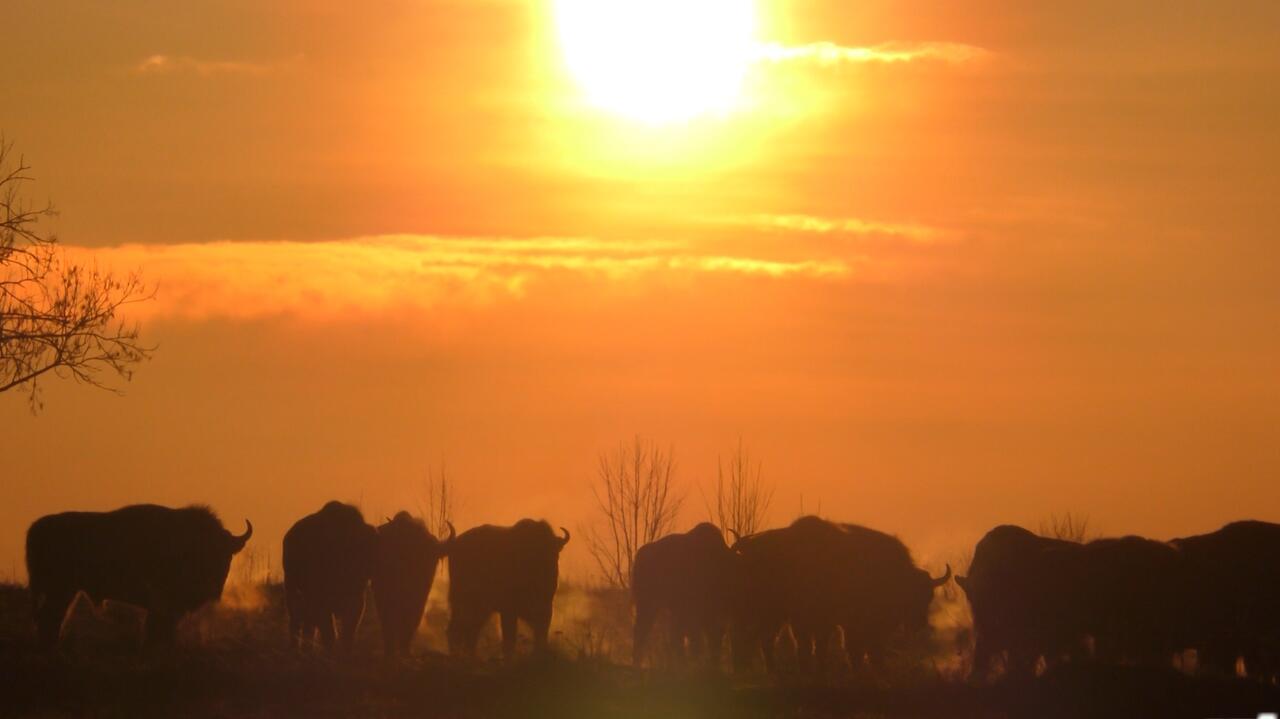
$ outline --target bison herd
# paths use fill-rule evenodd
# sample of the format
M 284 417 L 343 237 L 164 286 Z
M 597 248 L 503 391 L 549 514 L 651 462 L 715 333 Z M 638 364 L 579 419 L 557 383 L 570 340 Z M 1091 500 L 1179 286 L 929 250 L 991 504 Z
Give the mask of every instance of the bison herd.
M 1016 526 L 1000 526 L 986 534 L 977 545 L 967 577 L 956 577 L 972 608 L 975 634 L 974 673 L 983 678 L 1000 662 L 1010 675 L 1032 675 L 1040 661 L 1050 665 L 1072 659 L 1091 658 L 1097 661 L 1168 665 L 1174 656 L 1194 649 L 1199 667 L 1218 673 L 1234 674 L 1241 659 L 1250 676 L 1273 680 L 1280 668 L 1280 525 L 1254 521 L 1232 523 L 1215 532 L 1164 542 L 1132 536 L 1079 543 L 1042 537 Z
M 1174 657 L 1194 649 L 1201 670 L 1233 674 L 1242 660 L 1251 676 L 1274 680 L 1280 664 L 1280 525 L 1239 521 L 1212 533 L 1164 542 L 1131 536 L 1078 542 L 1047 538 L 1014 526 L 996 527 L 978 542 L 966 576 L 955 577 L 973 611 L 973 677 L 985 681 L 998 667 L 1015 678 L 1064 661 L 1170 665 Z M 881 665 L 889 655 L 930 639 L 930 608 L 936 590 L 951 581 L 950 566 L 936 578 L 917 566 L 901 540 L 870 528 L 807 516 L 785 527 L 738 537 L 730 546 L 717 526 L 706 523 L 642 546 L 634 558 L 631 587 L 635 611 L 633 662 L 646 662 L 660 618 L 678 658 L 700 655 L 717 666 L 727 638 L 735 668 L 743 670 L 758 659 L 772 673 L 775 641 L 784 626 L 790 626 L 802 671 L 823 672 L 837 636 L 851 665 Z M 423 616 L 438 564 L 447 557 L 450 572 L 448 642 L 451 654 L 472 655 L 483 626 L 499 615 L 504 657 L 515 650 L 517 623 L 522 620 L 532 629 L 536 650 L 546 649 L 561 555 L 570 533 L 528 518 L 508 527 L 485 525 L 439 538 L 405 511 L 375 528 L 352 506 L 332 501 L 294 524 L 283 540 L 283 567 L 291 646 L 314 640 L 339 651 L 351 650 L 370 587 L 388 657 L 406 654 Z M 243 549 L 253 530 L 233 535 L 208 508 L 136 505 L 105 513 L 71 512 L 42 517 L 27 532 L 27 561 L 37 634 L 45 646 L 56 644 L 64 615 L 82 591 L 94 600 L 128 603 L 146 609 L 145 629 L 148 642 L 171 642 L 178 619 L 221 595 L 233 555 Z

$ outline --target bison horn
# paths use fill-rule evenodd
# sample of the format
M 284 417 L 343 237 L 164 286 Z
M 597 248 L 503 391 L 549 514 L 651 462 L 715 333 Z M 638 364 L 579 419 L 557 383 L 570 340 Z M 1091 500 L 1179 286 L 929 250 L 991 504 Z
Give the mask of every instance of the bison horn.
M 728 532 L 734 537 L 735 543 L 740 542 L 742 538 L 741 534 L 734 528 L 728 528 Z
M 952 575 L 951 565 L 947 564 L 943 575 L 938 578 L 931 578 L 931 583 L 933 587 L 939 587 L 945 585 L 950 579 Z
M 233 553 L 242 550 L 253 533 L 253 526 L 250 521 L 246 518 L 246 530 L 242 535 L 236 536 L 232 535 Z
M 445 523 L 449 531 L 449 535 L 445 542 L 451 542 L 456 536 L 456 530 L 454 526 L 451 522 L 447 521 Z
M 560 543 L 562 547 L 567 544 L 570 539 L 570 532 L 564 526 L 560 527 L 563 534 L 563 538 L 561 539 Z

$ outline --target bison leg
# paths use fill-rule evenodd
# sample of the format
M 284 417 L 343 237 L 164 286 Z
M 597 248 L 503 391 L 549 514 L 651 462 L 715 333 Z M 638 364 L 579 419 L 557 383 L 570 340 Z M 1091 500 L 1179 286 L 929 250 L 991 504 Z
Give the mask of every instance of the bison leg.
M 734 671 L 739 674 L 747 672 L 751 666 L 759 647 L 758 638 L 754 635 L 741 628 L 735 628 L 730 638 L 732 656 Z
M 1022 681 L 1034 679 L 1036 674 L 1036 666 L 1040 653 L 1027 647 L 1015 647 L 1008 649 L 1006 664 L 1006 677 L 1016 681 Z
M 340 646 L 342 652 L 349 654 L 353 651 L 363 611 L 362 605 L 355 607 L 347 607 L 337 615 L 337 629 Z
M 508 611 L 500 612 L 500 624 L 502 639 L 502 648 L 504 660 L 509 661 L 514 659 L 518 635 L 518 615 L 514 612 Z
M 298 592 L 292 585 L 286 585 L 286 608 L 289 619 L 289 647 L 294 650 L 299 649 L 304 640 L 310 641 L 311 637 L 307 632 L 310 628 L 310 624 L 306 619 L 303 604 Z
M 401 623 L 389 617 L 382 625 L 383 642 L 385 655 L 389 657 L 397 657 L 403 654 L 407 654 L 412 638 L 412 633 L 407 636 Z
M 762 653 L 766 672 L 771 675 L 775 674 L 777 670 L 776 659 L 776 648 L 778 637 L 782 627 L 782 622 L 765 625 L 758 638 L 759 646 Z
M 648 603 L 637 603 L 633 639 L 633 666 L 640 667 L 644 660 L 648 647 L 648 640 L 651 634 L 656 618 L 655 613 Z
M 289 624 L 288 647 L 290 650 L 297 651 L 301 643 L 303 628 L 303 623 L 300 616 L 295 612 L 289 612 Z
M 994 656 L 991 646 L 991 642 L 978 635 L 975 644 L 969 678 L 971 683 L 985 683 L 989 677 Z
M 336 634 L 334 625 L 335 619 L 334 614 L 327 613 L 319 619 L 317 626 L 321 644 L 325 650 L 332 650 L 335 645 Z
M 669 624 L 669 632 L 673 666 L 682 670 L 688 663 L 689 657 L 697 655 L 698 651 L 697 641 L 698 637 L 688 619 L 688 618 L 673 612 Z
M 545 609 L 538 609 L 523 617 L 529 625 L 533 633 L 534 651 L 538 654 L 544 654 L 548 651 L 550 627 L 552 618 L 552 607 L 549 601 Z
M 474 656 L 480 632 L 488 616 L 472 610 L 454 607 L 451 612 L 447 635 L 450 653 L 456 656 Z
M 815 649 L 817 672 L 820 677 L 826 677 L 828 669 L 828 662 L 830 650 L 830 642 L 832 631 L 828 630 L 819 630 L 815 636 Z
M 800 671 L 804 674 L 813 674 L 815 669 L 814 664 L 814 641 L 819 632 L 814 625 L 806 623 L 796 623 L 792 628 L 796 638 L 797 648 L 797 661 Z
M 703 627 L 703 632 L 707 646 L 709 664 L 716 669 L 720 669 L 723 650 L 723 645 L 727 629 L 723 622 L 713 620 L 705 623 Z
M 42 596 L 35 598 L 35 618 L 40 644 L 46 648 L 52 648 L 57 644 L 59 637 L 62 623 L 68 608 L 74 598 L 74 592 L 43 592 Z

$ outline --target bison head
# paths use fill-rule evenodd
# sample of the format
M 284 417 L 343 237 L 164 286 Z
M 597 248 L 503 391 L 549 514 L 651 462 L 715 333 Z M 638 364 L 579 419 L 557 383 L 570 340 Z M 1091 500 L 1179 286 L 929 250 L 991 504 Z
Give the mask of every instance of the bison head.
M 243 550 L 253 533 L 252 523 L 246 520 L 246 529 L 242 534 L 234 535 L 218 523 L 216 529 L 206 534 L 205 538 L 197 540 L 192 536 L 191 552 L 188 556 L 191 581 L 183 587 L 174 587 L 177 594 L 186 596 L 175 597 L 175 603 L 181 608 L 190 610 L 208 602 L 217 601 L 222 594 L 233 556 Z
M 903 623 L 908 633 L 914 635 L 922 634 L 930 629 L 929 610 L 936 589 L 945 585 L 952 578 L 952 570 L 947 563 L 944 573 L 936 578 L 930 576 L 927 571 L 920 569 L 915 570 L 915 575 L 902 604 L 904 612 Z

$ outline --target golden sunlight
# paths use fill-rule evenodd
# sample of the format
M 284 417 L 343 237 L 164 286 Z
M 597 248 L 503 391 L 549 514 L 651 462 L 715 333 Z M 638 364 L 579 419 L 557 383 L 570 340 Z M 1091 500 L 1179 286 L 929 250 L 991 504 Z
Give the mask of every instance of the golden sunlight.
M 705 115 L 726 113 L 736 108 L 755 47 L 756 17 L 754 0 L 555 0 L 556 21 L 565 61 L 592 105 L 630 119 L 653 124 L 678 122 Z

